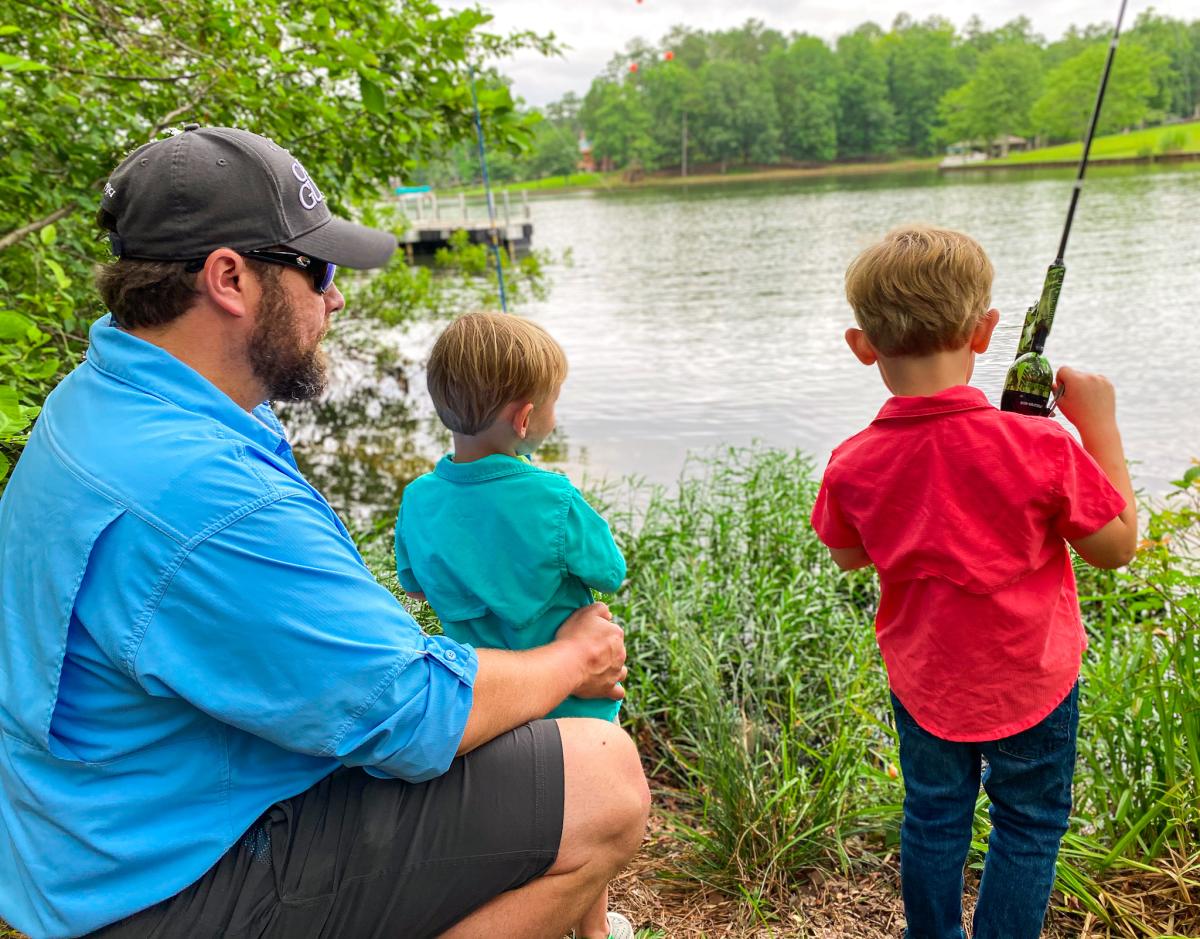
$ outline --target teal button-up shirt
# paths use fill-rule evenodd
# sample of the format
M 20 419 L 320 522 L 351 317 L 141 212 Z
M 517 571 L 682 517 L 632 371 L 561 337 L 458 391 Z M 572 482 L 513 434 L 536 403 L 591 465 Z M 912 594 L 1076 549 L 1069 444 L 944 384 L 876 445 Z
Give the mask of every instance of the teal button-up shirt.
M 395 531 L 398 578 L 406 590 L 424 593 L 448 636 L 480 648 L 529 649 L 549 643 L 564 620 L 577 609 L 592 602 L 591 588 L 607 593 L 617 590 L 626 576 L 625 561 L 607 525 L 565 476 L 540 469 L 523 459 L 499 454 L 460 464 L 449 455 L 440 460 L 433 471 L 413 481 L 405 489 Z M 549 717 L 592 716 L 612 721 L 619 709 L 619 701 L 569 697 Z
M 272 803 L 303 791 L 341 765 L 357 765 L 378 776 L 422 781 L 444 772 L 456 752 L 471 707 L 475 653 L 444 637 L 427 638 L 390 594 L 376 583 L 332 509 L 298 471 L 279 423 L 266 404 L 249 413 L 171 354 L 118 329 L 107 316 L 93 325 L 87 359 L 52 392 L 0 503 L 0 916 L 34 937 L 78 936 L 173 895 L 200 877 Z

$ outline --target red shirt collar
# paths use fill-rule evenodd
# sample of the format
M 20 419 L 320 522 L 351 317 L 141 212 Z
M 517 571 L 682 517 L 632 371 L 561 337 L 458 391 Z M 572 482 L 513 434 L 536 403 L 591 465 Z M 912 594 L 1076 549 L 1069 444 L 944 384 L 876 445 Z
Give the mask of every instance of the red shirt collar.
M 965 385 L 958 385 L 929 396 L 893 396 L 885 403 L 876 416 L 875 421 L 888 419 L 926 416 L 968 410 L 991 407 L 984 393 L 979 389 Z

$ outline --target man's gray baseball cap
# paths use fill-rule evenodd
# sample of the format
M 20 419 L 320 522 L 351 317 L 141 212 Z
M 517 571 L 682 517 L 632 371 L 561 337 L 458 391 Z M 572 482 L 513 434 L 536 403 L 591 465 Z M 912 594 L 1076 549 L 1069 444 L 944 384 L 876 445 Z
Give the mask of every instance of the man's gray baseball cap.
M 363 269 L 383 266 L 397 246 L 395 235 L 332 216 L 322 192 L 295 157 L 265 137 L 239 129 L 189 124 L 176 136 L 142 145 L 119 165 L 105 185 L 101 208 L 108 215 L 114 253 L 121 257 L 155 260 L 199 260 L 221 246 L 243 252 L 284 246 L 343 267 Z

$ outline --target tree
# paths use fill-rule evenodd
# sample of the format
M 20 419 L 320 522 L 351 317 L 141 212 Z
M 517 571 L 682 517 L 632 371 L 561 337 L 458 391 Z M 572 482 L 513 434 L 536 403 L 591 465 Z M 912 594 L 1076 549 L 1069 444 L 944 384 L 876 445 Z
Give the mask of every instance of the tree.
M 895 126 L 898 145 L 919 154 L 933 153 L 937 144 L 935 130 L 938 118 L 938 103 L 946 93 L 962 84 L 967 76 L 960 57 L 954 28 L 947 20 L 934 18 L 918 24 L 901 16 L 881 42 L 887 63 L 889 93 L 896 119 Z
M 882 32 L 876 24 L 868 23 L 837 40 L 838 86 L 839 108 L 837 126 L 839 157 L 859 157 L 885 154 L 893 148 L 895 139 L 895 114 L 889 97 L 887 81 L 887 65 L 880 47 Z
M 102 312 L 90 286 L 90 267 L 108 253 L 92 227 L 102 183 L 126 152 L 185 121 L 247 127 L 294 149 L 335 209 L 374 221 L 379 194 L 388 178 L 474 134 L 468 65 L 525 47 L 552 48 L 530 33 L 502 37 L 483 31 L 490 17 L 476 9 L 446 14 L 431 0 L 344 0 L 335 6 L 264 0 L 248 5 L 212 0 L 141 0 L 137 5 L 119 5 L 109 0 L 76 0 L 65 4 L 9 3 L 0 16 L 0 150 L 6 158 L 0 173 L 0 385 L 0 480 L 45 394 L 60 375 L 81 359 L 87 322 Z M 530 133 L 505 87 L 485 83 L 479 101 L 496 148 L 519 146 Z
M 536 125 L 529 155 L 523 166 L 519 165 L 515 168 L 514 179 L 523 175 L 522 169 L 526 167 L 539 177 L 570 174 L 575 171 L 580 157 L 577 134 L 570 122 L 553 120 L 546 118 Z
M 780 154 L 780 122 L 773 92 L 762 70 L 749 63 L 726 60 L 711 60 L 700 71 L 700 96 L 695 121 L 688 124 L 695 127 L 693 138 L 704 156 L 721 164 L 722 172 L 731 162 L 771 162 L 777 160 Z
M 795 35 L 786 49 L 774 49 L 765 62 L 772 83 L 781 123 L 782 145 L 785 155 L 796 160 L 833 160 L 837 154 L 837 131 L 838 93 L 836 61 L 833 51 L 820 39 L 806 35 Z
M 591 142 L 596 157 L 622 167 L 637 165 L 645 166 L 654 156 L 654 142 L 650 135 L 651 119 L 635 81 L 603 78 L 594 81 L 585 98 L 580 114 L 584 129 Z
M 1062 140 L 1082 138 L 1094 106 L 1098 87 L 1108 50 L 1106 44 L 1092 46 L 1060 65 L 1049 74 L 1045 91 L 1033 108 L 1032 119 L 1038 130 L 1053 138 Z M 1155 115 L 1151 103 L 1158 91 L 1158 78 L 1169 66 L 1169 59 L 1163 54 L 1138 43 L 1124 42 L 1117 53 L 1096 131 L 1101 135 L 1140 124 Z
M 1139 14 L 1133 29 L 1123 37 L 1121 55 L 1127 42 L 1142 45 L 1162 55 L 1165 61 L 1155 75 L 1158 91 L 1150 102 L 1151 108 L 1179 117 L 1189 117 L 1200 113 L 1200 20 L 1191 24 L 1158 14 L 1151 8 Z
M 1030 134 L 1032 126 L 1030 112 L 1041 91 L 1042 83 L 1040 52 L 1037 47 L 1027 43 L 1008 42 L 995 45 L 980 57 L 976 72 L 967 84 L 948 93 L 940 102 L 939 113 L 944 127 L 942 135 L 949 142 L 960 139 L 1003 140 L 1009 134 Z

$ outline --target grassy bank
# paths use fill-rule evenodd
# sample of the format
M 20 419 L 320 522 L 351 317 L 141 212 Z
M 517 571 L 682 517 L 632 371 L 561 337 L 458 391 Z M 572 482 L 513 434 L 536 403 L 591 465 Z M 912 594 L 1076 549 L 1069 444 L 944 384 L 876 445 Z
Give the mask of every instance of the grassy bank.
M 795 454 L 738 451 L 707 465 L 674 495 L 657 493 L 644 509 L 621 520 L 631 579 L 613 606 L 627 624 L 631 666 L 628 712 L 654 766 L 655 778 L 672 793 L 676 872 L 739 898 L 763 922 L 776 921 L 795 905 L 796 890 L 820 870 L 859 883 L 893 868 L 903 789 L 883 672 L 870 628 L 877 589 L 870 573 L 841 574 L 807 524 L 815 486 L 810 462 Z M 1060 861 L 1055 917 L 1062 934 L 1078 935 L 1083 924 L 1121 936 L 1200 935 L 1200 789 L 1200 480 L 1194 478 L 1151 519 L 1150 536 L 1130 570 L 1111 574 L 1080 567 L 1080 592 L 1091 643 L 1085 664 L 1075 818 Z M 986 849 L 985 803 L 980 802 L 974 867 Z
M 1091 160 L 1119 159 L 1153 157 L 1173 153 L 1200 152 L 1200 121 L 1096 137 L 1093 141 L 1090 156 Z M 1012 154 L 1006 158 L 987 161 L 971 165 L 988 167 L 1078 160 L 1082 152 L 1082 141 L 1052 147 L 1048 147 Z
M 496 185 L 493 192 L 530 193 L 548 193 L 575 190 L 608 190 L 707 186 L 797 179 L 913 172 L 936 169 L 940 158 L 932 157 L 873 163 L 832 163 L 814 167 L 732 168 L 727 173 L 700 173 L 682 177 L 677 175 L 649 174 L 631 180 L 621 171 L 583 173 Z M 445 196 L 463 194 L 469 197 L 484 196 L 483 187 L 444 189 Z

